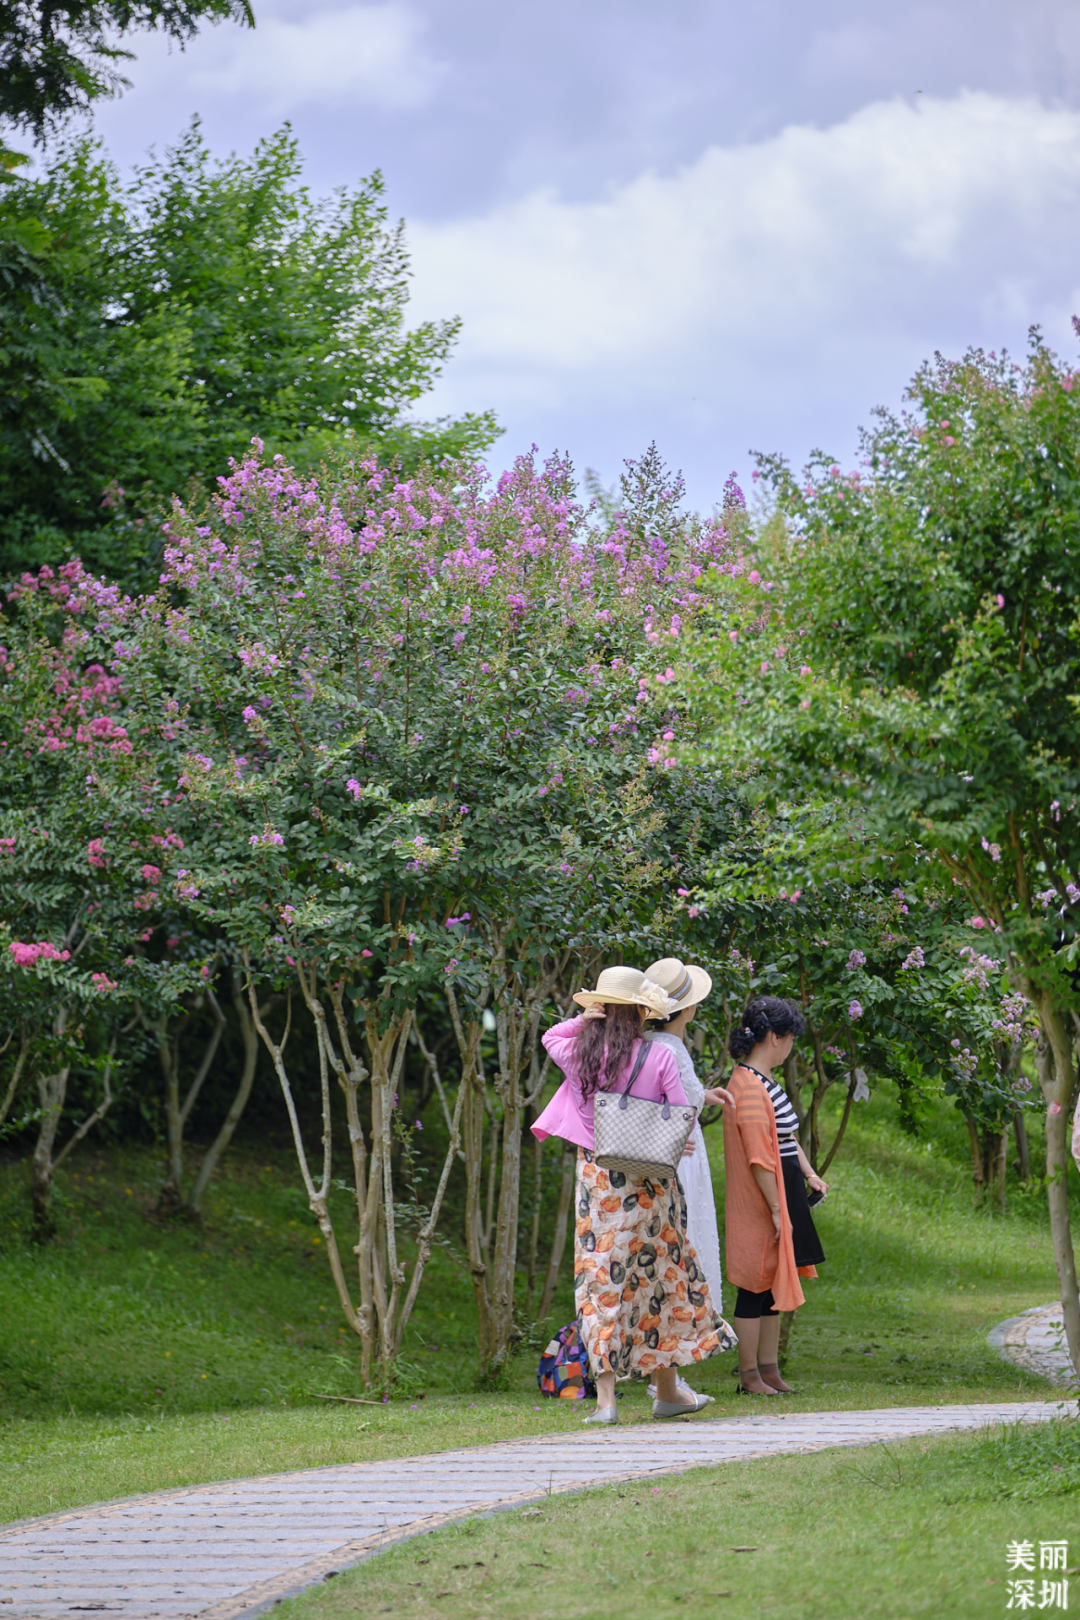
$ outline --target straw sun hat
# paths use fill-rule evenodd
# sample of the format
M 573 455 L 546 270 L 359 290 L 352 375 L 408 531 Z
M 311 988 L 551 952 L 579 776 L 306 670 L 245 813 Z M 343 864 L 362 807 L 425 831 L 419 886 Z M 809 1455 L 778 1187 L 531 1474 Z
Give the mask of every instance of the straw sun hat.
M 653 963 L 645 971 L 645 980 L 658 986 L 670 1000 L 671 1004 L 667 1016 L 672 1016 L 688 1007 L 698 1005 L 711 993 L 712 979 L 706 971 L 696 966 L 684 965 L 679 959 L 667 958 Z
M 578 991 L 572 998 L 577 1004 L 586 1007 L 608 1003 L 642 1005 L 658 1017 L 669 1018 L 689 1005 L 695 1005 L 706 997 L 713 986 L 710 976 L 699 968 L 688 968 L 676 959 L 663 959 L 643 972 L 624 966 L 607 967 L 599 974 L 595 989 Z
M 579 1005 L 585 1007 L 607 1004 L 630 1004 L 643 1006 L 658 1016 L 669 1016 L 674 1009 L 670 999 L 658 985 L 649 981 L 641 971 L 627 966 L 613 966 L 602 970 L 598 977 L 595 990 L 581 990 L 571 998 Z

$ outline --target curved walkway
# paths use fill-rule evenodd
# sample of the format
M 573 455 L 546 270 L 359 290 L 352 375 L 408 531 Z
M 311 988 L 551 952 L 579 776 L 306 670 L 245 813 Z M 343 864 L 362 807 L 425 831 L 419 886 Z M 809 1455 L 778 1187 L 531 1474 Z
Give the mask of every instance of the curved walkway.
M 981 1428 L 989 1424 L 1042 1421 L 1075 1407 L 1061 1399 L 966 1406 L 900 1407 L 877 1411 L 798 1414 L 771 1411 L 739 1418 L 694 1419 L 535 1438 L 383 1462 L 336 1466 L 157 1493 L 16 1524 L 0 1534 L 0 1580 L 6 1620 L 57 1620 L 93 1611 L 138 1620 L 240 1620 L 402 1539 L 467 1517 L 616 1481 L 649 1478 L 705 1465 Z
M 1007 1358 L 1026 1370 L 1064 1388 L 1076 1387 L 1078 1380 L 1070 1359 L 1065 1340 L 1062 1308 L 1059 1301 L 1051 1304 L 1033 1307 L 1017 1316 L 999 1324 L 988 1334 L 989 1342 Z

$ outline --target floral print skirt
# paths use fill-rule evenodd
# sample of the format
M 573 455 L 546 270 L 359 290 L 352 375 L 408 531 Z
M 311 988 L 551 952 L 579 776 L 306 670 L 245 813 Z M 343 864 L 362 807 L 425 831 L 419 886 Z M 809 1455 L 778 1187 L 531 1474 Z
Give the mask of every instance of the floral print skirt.
M 591 1151 L 579 1147 L 576 1189 L 575 1275 L 576 1303 L 582 1338 L 588 1352 L 591 1376 L 613 1371 L 618 1378 L 653 1374 L 658 1367 L 693 1365 L 734 1346 L 737 1336 L 714 1308 L 705 1276 L 686 1237 L 686 1205 L 677 1178 L 635 1180 L 618 1171 L 609 1172 L 596 1165 Z

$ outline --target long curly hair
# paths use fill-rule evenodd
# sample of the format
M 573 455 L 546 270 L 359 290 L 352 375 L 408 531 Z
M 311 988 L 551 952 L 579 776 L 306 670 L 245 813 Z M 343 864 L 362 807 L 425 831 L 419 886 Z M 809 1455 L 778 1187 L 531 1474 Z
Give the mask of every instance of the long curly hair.
M 578 1068 L 582 1095 L 586 1100 L 597 1091 L 610 1089 L 627 1068 L 633 1044 L 643 1035 L 640 1009 L 636 1004 L 604 1003 L 605 1019 L 586 1019 L 579 1034 Z

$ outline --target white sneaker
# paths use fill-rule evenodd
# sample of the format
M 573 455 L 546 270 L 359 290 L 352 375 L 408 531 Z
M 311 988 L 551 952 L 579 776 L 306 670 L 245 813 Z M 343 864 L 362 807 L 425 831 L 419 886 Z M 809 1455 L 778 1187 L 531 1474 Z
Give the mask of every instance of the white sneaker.
M 602 1408 L 597 1408 L 596 1412 L 582 1421 L 585 1425 L 617 1425 L 619 1420 L 617 1406 Z

